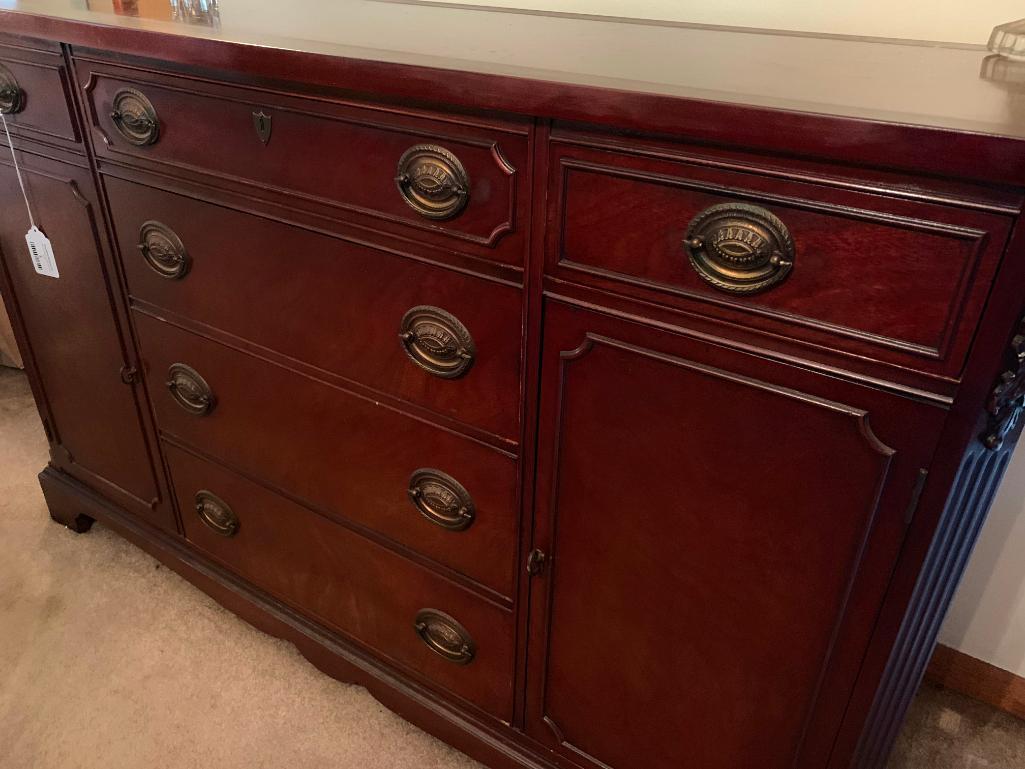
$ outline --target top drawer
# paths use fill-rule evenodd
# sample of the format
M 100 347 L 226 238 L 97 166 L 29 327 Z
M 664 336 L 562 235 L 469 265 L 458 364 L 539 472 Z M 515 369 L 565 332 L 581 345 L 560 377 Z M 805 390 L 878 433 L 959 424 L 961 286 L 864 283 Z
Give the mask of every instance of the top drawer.
M 519 179 L 528 162 L 529 124 L 432 115 L 399 108 L 370 107 L 317 98 L 299 98 L 279 93 L 80 60 L 75 68 L 84 88 L 97 157 L 148 167 L 170 167 L 187 176 L 196 172 L 217 177 L 225 184 L 273 198 L 286 194 L 285 202 L 294 206 L 296 197 L 303 199 L 304 208 L 385 232 L 402 235 L 428 245 L 455 248 L 469 255 L 516 265 L 522 264 L 526 238 L 520 218 L 528 212 L 526 180 Z
M 887 196 L 806 181 L 802 175 L 713 166 L 555 142 L 552 149 L 549 239 L 546 270 L 552 275 L 706 316 L 780 339 L 816 346 L 820 352 L 884 364 L 886 378 L 902 378 L 895 365 L 941 379 L 958 379 L 1013 221 L 1011 216 L 969 208 Z
M 58 49 L 46 51 L 0 43 L 0 110 L 4 113 L 12 135 L 62 145 L 80 145 L 81 137 L 75 119 L 68 77 L 63 57 Z

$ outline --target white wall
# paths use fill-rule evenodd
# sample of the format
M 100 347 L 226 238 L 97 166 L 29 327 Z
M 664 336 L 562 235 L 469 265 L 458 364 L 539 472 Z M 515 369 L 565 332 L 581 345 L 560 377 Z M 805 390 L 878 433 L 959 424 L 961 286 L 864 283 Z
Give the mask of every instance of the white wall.
M 971 559 L 968 569 L 940 635 L 940 642 L 1016 674 L 1025 677 L 1025 440 L 1017 450 Z
M 806 0 L 549 0 L 446 0 L 446 2 L 562 11 L 750 27 L 984 44 L 993 26 L 1025 16 L 1025 6 L 1018 0 L 848 0 L 844 2 L 811 3 Z M 940 636 L 942 643 L 1025 677 L 1025 446 L 1021 447 L 1011 465 Z
M 1020 0 L 872 0 L 857 0 L 814 2 L 806 0 L 644 0 L 444 0 L 449 3 L 595 14 L 732 26 L 980 44 L 986 44 L 993 26 L 1025 17 L 1025 7 Z

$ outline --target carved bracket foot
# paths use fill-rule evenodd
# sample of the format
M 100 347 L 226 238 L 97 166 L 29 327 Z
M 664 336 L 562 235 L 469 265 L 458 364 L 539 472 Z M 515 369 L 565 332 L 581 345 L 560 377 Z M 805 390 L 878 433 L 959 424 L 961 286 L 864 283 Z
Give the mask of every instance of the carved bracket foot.
M 81 512 L 81 504 L 67 493 L 60 493 L 63 487 L 56 487 L 49 480 L 54 477 L 59 477 L 64 475 L 50 466 L 39 475 L 40 485 L 52 520 L 77 533 L 84 533 L 89 530 L 95 519 L 88 515 Z
M 84 514 L 69 514 L 61 511 L 57 511 L 50 509 L 50 515 L 51 519 L 60 524 L 77 533 L 84 533 L 88 531 L 94 522 L 94 519 Z

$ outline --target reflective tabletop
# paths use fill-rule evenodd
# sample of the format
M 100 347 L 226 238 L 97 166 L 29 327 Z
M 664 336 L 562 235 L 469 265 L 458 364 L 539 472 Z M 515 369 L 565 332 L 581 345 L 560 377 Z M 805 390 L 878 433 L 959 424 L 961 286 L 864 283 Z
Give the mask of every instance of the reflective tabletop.
M 0 0 L 0 10 L 28 13 L 87 23 L 344 57 L 698 99 L 970 131 L 1025 138 L 1025 65 L 993 56 L 983 47 L 738 29 L 461 6 L 406 0 L 307 0 L 301 3 L 265 0 Z

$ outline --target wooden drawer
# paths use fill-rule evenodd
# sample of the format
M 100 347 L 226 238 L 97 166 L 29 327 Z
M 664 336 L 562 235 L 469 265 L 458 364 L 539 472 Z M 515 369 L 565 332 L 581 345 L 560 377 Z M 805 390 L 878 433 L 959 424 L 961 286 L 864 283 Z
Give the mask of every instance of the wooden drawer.
M 160 432 L 203 450 L 228 464 L 355 527 L 369 529 L 396 549 L 414 551 L 422 559 L 449 567 L 484 589 L 506 598 L 513 594 L 517 536 L 517 463 L 514 457 L 369 400 L 179 329 L 140 313 L 135 313 L 144 368 Z M 439 470 L 459 485 L 446 480 L 448 488 L 464 489 L 472 501 L 473 522 L 459 531 L 431 521 L 409 498 L 415 473 L 422 469 Z M 196 414 L 183 408 L 166 386 L 173 364 L 185 364 L 202 377 L 216 402 L 208 414 Z M 434 506 L 444 508 L 444 490 L 417 484 L 426 493 L 435 495 Z
M 80 145 L 81 137 L 74 114 L 70 82 L 63 57 L 58 46 L 53 44 L 51 50 L 39 50 L 22 46 L 6 39 L 0 41 L 0 104 L 0 110 L 4 111 L 10 132 L 14 136 L 34 139 L 63 146 Z M 0 142 L 7 142 L 0 132 Z
M 816 346 L 953 380 L 959 376 L 1012 224 L 1010 216 L 817 184 L 777 171 L 771 175 L 554 142 L 547 271 L 555 276 L 708 316 Z M 788 232 L 794 250 L 788 251 L 778 223 Z M 777 264 L 765 262 L 774 252 L 783 253 Z M 684 245 L 696 236 L 702 245 Z
M 330 209 L 331 214 L 389 232 L 401 232 L 416 241 L 458 249 L 483 258 L 518 265 L 522 263 L 527 239 L 519 218 L 528 214 L 526 172 L 528 161 L 528 124 L 486 121 L 464 116 L 448 117 L 399 108 L 375 108 L 325 99 L 297 98 L 283 93 L 225 85 L 217 82 L 114 67 L 95 62 L 78 61 L 77 71 L 84 90 L 99 158 L 211 175 L 264 196 L 281 196 Z M 411 188 L 423 205 L 415 209 L 399 190 Z M 402 172 L 408 174 L 409 182 L 397 182 Z
M 515 626 L 513 613 L 495 605 L 368 540 L 229 471 L 174 447 L 166 449 L 187 540 L 249 581 L 352 638 L 433 685 L 458 694 L 503 721 L 511 718 Z M 424 610 L 434 610 L 456 621 L 469 648 L 462 650 L 463 637 L 439 637 L 443 649 L 434 652 L 415 627 Z M 426 619 L 435 632 L 447 630 L 434 624 L 445 619 Z
M 521 291 L 517 288 L 276 221 L 112 178 L 107 180 L 108 194 L 132 298 L 216 328 L 334 374 L 409 401 L 518 444 L 519 437 L 519 386 L 521 351 Z M 457 378 L 434 375 L 412 361 L 399 337 L 407 312 L 416 307 L 432 306 L 451 316 L 468 331 L 474 349 L 471 367 Z M 165 251 L 171 239 L 180 242 L 189 264 L 179 279 L 168 279 L 166 271 L 157 270 L 138 247 L 143 241 Z

